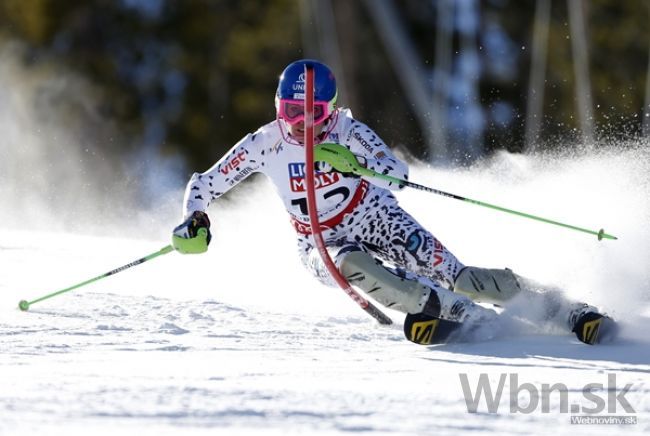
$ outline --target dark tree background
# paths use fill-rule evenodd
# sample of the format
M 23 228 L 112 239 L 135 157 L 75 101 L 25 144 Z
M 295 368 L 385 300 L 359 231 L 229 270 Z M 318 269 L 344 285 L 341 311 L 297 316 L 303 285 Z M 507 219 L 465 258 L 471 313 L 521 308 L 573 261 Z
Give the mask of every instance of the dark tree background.
M 87 145 L 117 154 L 141 147 L 151 147 L 163 155 L 181 155 L 192 169 L 204 170 L 240 138 L 275 117 L 273 98 L 278 75 L 288 62 L 311 55 L 303 46 L 306 36 L 316 31 L 318 23 L 304 21 L 305 0 L 5 0 L 0 3 L 0 46 L 19 42 L 22 66 L 48 74 L 60 74 L 64 67 L 88 79 L 96 91 L 91 109 L 104 121 L 118 127 L 128 141 L 109 141 L 99 135 Z M 588 3 L 586 15 L 595 124 L 610 137 L 626 137 L 639 134 L 643 115 L 649 43 L 648 8 L 646 1 L 595 0 Z M 346 0 L 331 0 L 335 29 L 321 31 L 317 38 L 335 38 L 347 84 L 343 104 L 352 104 L 355 115 L 373 126 L 391 146 L 403 146 L 416 156 L 426 158 L 426 144 L 411 103 L 407 100 L 379 33 L 392 31 L 376 27 L 367 10 L 373 2 Z M 502 147 L 516 152 L 522 149 L 535 1 L 495 0 L 478 2 L 482 29 L 497 25 L 507 38 L 503 53 L 489 53 L 480 32 L 476 40 L 481 66 L 479 104 L 487 111 L 496 104 L 506 104 L 512 113 L 499 121 L 487 115 L 484 136 L 485 154 Z M 551 16 L 542 139 L 574 135 L 577 123 L 572 56 L 566 1 L 554 1 Z M 424 67 L 433 68 L 435 58 L 436 10 L 433 2 L 422 0 L 392 1 Z M 73 104 L 63 95 L 58 107 L 74 116 Z M 497 74 L 494 64 L 505 65 L 509 74 Z M 453 41 L 454 53 L 462 51 L 456 35 Z

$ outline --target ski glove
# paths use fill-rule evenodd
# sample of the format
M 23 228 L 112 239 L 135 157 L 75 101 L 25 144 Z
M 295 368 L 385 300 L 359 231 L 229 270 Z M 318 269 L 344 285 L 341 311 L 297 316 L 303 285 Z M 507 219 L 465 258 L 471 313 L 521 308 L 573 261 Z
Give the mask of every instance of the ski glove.
M 174 249 L 183 254 L 196 254 L 206 252 L 211 239 L 210 227 L 210 223 L 207 213 L 200 211 L 195 211 L 185 221 L 173 230 L 172 243 Z

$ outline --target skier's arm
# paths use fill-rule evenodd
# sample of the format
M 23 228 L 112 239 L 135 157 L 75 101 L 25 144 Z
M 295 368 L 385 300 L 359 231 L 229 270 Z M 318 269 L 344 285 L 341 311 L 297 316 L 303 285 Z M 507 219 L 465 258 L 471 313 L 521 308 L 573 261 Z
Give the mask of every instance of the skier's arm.
M 256 134 L 248 134 L 233 147 L 230 151 L 208 170 L 202 173 L 194 173 L 187 185 L 184 198 L 183 217 L 188 218 L 194 211 L 205 211 L 211 203 L 258 169 L 260 164 L 257 148 L 253 146 L 252 139 Z
M 377 134 L 364 124 L 355 120 L 347 136 L 347 145 L 354 154 L 362 157 L 358 159 L 361 165 L 378 173 L 404 180 L 408 180 L 408 169 L 407 165 L 395 157 L 390 149 Z M 371 183 L 383 188 L 393 190 L 399 190 L 404 187 L 395 183 L 374 177 L 368 177 L 367 180 Z
M 172 237 L 172 245 L 179 253 L 201 253 L 205 252 L 211 239 L 210 226 L 210 221 L 205 211 L 212 202 L 259 168 L 258 152 L 252 145 L 255 135 L 248 134 L 212 167 L 204 173 L 194 173 L 187 185 L 184 198 L 183 213 L 184 221 L 174 229 Z

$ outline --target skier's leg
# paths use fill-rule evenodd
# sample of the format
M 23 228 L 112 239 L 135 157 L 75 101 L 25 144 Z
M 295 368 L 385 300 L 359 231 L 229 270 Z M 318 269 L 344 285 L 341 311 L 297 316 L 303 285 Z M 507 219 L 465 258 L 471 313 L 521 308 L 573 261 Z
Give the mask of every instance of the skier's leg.
M 414 274 L 398 274 L 395 270 L 385 267 L 367 252 L 353 246 L 346 246 L 336 255 L 336 262 L 340 270 L 350 283 L 358 287 L 374 299 L 386 307 L 410 314 L 423 313 L 427 315 L 455 322 L 464 322 L 468 317 L 477 318 L 494 316 L 495 312 L 477 305 L 465 296 L 450 291 L 433 282 L 421 283 Z
M 497 316 L 496 312 L 479 306 L 465 296 L 454 293 L 427 279 L 405 271 L 398 271 L 389 267 L 385 267 L 377 260 L 365 251 L 365 247 L 354 242 L 340 239 L 329 241 L 328 250 L 339 269 L 352 285 L 357 286 L 374 299 L 385 306 L 407 314 L 404 324 L 404 331 L 407 338 L 413 342 L 424 345 L 443 342 L 454 332 L 459 330 L 463 324 L 474 329 Z M 323 283 L 329 286 L 336 286 L 318 252 L 308 238 L 300 236 L 298 240 L 299 252 L 303 265 Z
M 486 316 L 495 312 L 477 305 L 464 296 L 450 291 L 429 280 L 424 284 L 420 282 L 415 274 L 405 272 L 398 274 L 395 270 L 385 267 L 365 250 L 363 246 L 347 240 L 338 240 L 329 242 L 328 250 L 338 268 L 351 284 L 358 287 L 375 300 L 386 307 L 405 313 L 423 313 L 452 321 L 461 322 L 474 311 L 473 317 L 478 318 L 480 313 Z M 336 286 L 318 252 L 306 237 L 299 237 L 298 244 L 301 259 L 305 267 L 323 283 L 329 286 Z
M 571 331 L 583 342 L 591 344 L 611 338 L 616 332 L 615 327 L 610 319 L 599 313 L 596 308 L 585 303 L 570 300 L 559 289 L 541 285 L 533 281 L 517 275 L 508 269 L 489 269 L 473 267 L 465 267 L 460 272 L 454 284 L 454 292 L 463 294 L 476 301 L 481 301 L 504 306 L 509 314 L 521 317 L 538 324 L 552 324 Z

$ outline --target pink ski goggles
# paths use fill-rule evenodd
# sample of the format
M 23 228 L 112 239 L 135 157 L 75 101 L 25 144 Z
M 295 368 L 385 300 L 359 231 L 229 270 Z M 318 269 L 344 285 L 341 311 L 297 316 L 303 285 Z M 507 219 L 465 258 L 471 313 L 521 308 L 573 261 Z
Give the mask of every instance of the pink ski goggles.
M 291 125 L 294 125 L 305 120 L 304 100 L 280 99 L 279 101 L 278 116 Z M 322 122 L 330 115 L 327 102 L 314 102 L 314 124 L 318 124 Z

